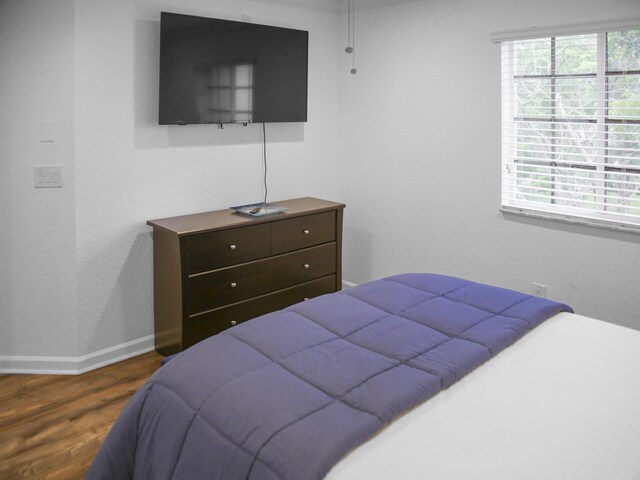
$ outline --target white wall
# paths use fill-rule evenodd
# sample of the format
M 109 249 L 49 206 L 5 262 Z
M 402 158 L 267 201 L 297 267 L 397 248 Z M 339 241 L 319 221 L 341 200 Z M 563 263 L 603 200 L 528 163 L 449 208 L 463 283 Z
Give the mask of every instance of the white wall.
M 144 222 L 149 219 L 209 210 L 258 201 L 262 198 L 262 161 L 261 126 L 229 126 L 221 130 L 214 126 L 157 126 L 157 88 L 159 33 L 159 12 L 163 10 L 240 20 L 243 15 L 250 15 L 255 22 L 310 30 L 309 119 L 307 124 L 267 125 L 270 200 L 307 196 L 336 197 L 330 163 L 335 156 L 335 143 L 326 141 L 335 135 L 337 69 L 335 16 L 247 1 L 137 1 L 123 0 L 106 2 L 85 0 L 76 4 L 76 116 L 77 248 L 79 296 L 80 343 L 87 353 L 153 333 L 151 232 Z
M 166 127 L 157 125 L 159 22 L 161 10 L 239 20 L 246 14 L 255 22 L 309 30 L 310 38 L 308 123 L 302 124 L 267 124 L 270 201 L 301 196 L 337 197 L 332 165 L 336 157 L 338 58 L 336 54 L 338 25 L 335 12 L 286 7 L 248 0 L 135 0 L 0 0 L 0 57 L 2 61 L 0 125 L 3 184 L 1 220 L 10 227 L 0 233 L 0 267 L 4 270 L 0 293 L 0 370 L 42 370 L 67 371 L 98 363 L 152 341 L 153 327 L 152 269 L 152 236 L 146 220 L 220 208 L 262 200 L 262 126 L 211 126 Z M 33 165 L 63 165 L 65 182 L 62 189 L 33 189 Z M 55 146 L 41 144 L 38 139 L 38 119 L 55 119 L 60 136 Z
M 77 332 L 75 262 L 74 137 L 74 2 L 70 0 L 48 2 L 31 0 L 19 1 L 4 0 L 0 4 L 0 147 L 1 207 L 0 264 L 0 355 L 77 355 Z M 64 188 L 35 189 L 33 169 L 42 165 L 62 166 Z
M 357 75 L 349 75 L 350 58 L 343 53 L 340 66 L 342 119 L 340 186 L 337 198 L 347 203 L 345 237 L 344 278 L 356 283 L 404 271 L 426 271 L 448 274 L 528 292 L 533 281 L 547 285 L 548 297 L 570 303 L 580 313 L 640 330 L 640 235 L 616 232 L 504 215 L 499 212 L 501 155 L 500 47 L 490 41 L 490 33 L 539 26 L 595 22 L 640 16 L 640 3 L 636 0 L 541 0 L 534 2 L 519 0 L 472 1 L 428 0 L 359 12 L 356 19 Z M 342 16 L 341 36 L 346 44 L 346 19 Z
M 52 358 L 58 365 L 93 366 L 153 334 L 151 240 L 147 219 L 226 207 L 261 199 L 261 132 L 259 127 L 157 126 L 158 20 L 160 10 L 238 19 L 247 14 L 257 22 L 310 30 L 309 122 L 303 125 L 268 125 L 270 200 L 310 195 L 346 202 L 344 280 L 360 282 L 403 271 L 439 271 L 528 292 L 533 281 L 547 284 L 549 296 L 570 303 L 581 313 L 640 329 L 639 236 L 506 216 L 499 213 L 500 123 L 499 47 L 488 40 L 492 32 L 531 26 L 593 21 L 640 15 L 640 5 L 636 0 L 494 1 L 489 2 L 426 0 L 359 12 L 357 28 L 357 76 L 349 75 L 350 60 L 344 52 L 347 22 L 327 9 L 290 8 L 252 0 L 110 0 L 0 0 L 0 222 L 0 368 L 32 362 L 41 370 Z M 63 189 L 33 189 L 33 166 L 58 164 L 64 168 Z M 42 144 L 41 120 L 55 120 L 55 143 Z

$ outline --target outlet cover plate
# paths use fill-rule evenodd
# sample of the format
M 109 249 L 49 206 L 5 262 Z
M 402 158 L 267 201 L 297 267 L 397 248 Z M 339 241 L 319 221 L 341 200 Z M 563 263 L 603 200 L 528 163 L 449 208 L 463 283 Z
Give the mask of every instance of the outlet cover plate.
M 546 285 L 545 285 L 538 283 L 533 283 L 532 288 L 532 293 L 535 295 L 539 297 L 546 298 Z

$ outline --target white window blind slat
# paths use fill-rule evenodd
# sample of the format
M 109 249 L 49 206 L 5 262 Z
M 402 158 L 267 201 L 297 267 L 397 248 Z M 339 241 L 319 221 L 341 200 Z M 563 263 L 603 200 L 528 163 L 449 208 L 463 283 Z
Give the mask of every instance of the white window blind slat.
M 555 214 L 559 217 L 575 217 L 640 229 L 640 54 L 640 20 L 634 29 L 588 33 L 502 42 L 502 109 L 503 163 L 502 194 L 503 209 L 535 211 Z
M 555 198 L 555 191 L 558 186 L 565 187 L 568 191 L 566 198 L 570 196 L 571 192 L 570 189 L 573 189 L 576 195 L 580 195 L 587 191 L 590 195 L 601 199 L 602 205 L 615 201 L 624 201 L 628 198 L 624 194 L 632 194 L 634 190 L 626 189 L 620 189 L 618 196 L 609 196 L 597 193 L 588 185 L 578 183 L 564 182 L 560 179 L 552 181 L 543 181 L 537 182 L 537 186 L 529 186 L 523 187 L 524 193 L 528 196 L 534 196 L 538 193 L 545 195 L 549 194 Z M 627 207 L 632 210 L 640 211 L 640 205 L 632 206 Z

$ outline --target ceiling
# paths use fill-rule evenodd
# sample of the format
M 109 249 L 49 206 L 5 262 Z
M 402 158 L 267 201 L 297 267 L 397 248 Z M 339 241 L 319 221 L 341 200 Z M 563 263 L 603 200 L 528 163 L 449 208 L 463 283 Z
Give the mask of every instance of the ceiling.
M 259 2 L 270 3 L 299 8 L 335 14 L 347 13 L 349 0 L 253 0 Z M 366 10 L 376 8 L 388 6 L 396 4 L 412 2 L 417 0 L 351 0 L 355 5 L 356 11 Z

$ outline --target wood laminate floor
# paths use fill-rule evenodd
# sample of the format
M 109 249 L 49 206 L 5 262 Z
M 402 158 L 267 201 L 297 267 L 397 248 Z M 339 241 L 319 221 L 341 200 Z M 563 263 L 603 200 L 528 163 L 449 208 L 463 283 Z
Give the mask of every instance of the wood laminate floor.
M 47 375 L 0 375 L 0 479 L 81 479 L 111 426 L 131 396 L 159 366 L 162 356 L 155 352 L 151 352 L 77 376 Z

